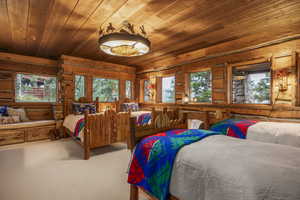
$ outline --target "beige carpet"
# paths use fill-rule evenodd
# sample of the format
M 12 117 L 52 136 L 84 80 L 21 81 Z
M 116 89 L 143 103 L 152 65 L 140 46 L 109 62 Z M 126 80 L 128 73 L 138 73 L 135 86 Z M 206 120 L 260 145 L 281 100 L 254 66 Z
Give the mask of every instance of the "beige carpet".
M 129 186 L 126 181 L 127 177 L 126 173 L 130 156 L 130 152 L 126 148 L 124 144 L 118 144 L 98 149 L 92 153 L 91 159 L 87 161 L 82 159 L 83 151 L 74 141 L 68 139 L 56 141 L 33 143 L 29 144 L 19 145 L 7 148 L 0 148 L 0 200 L 96 200 L 129 200 Z

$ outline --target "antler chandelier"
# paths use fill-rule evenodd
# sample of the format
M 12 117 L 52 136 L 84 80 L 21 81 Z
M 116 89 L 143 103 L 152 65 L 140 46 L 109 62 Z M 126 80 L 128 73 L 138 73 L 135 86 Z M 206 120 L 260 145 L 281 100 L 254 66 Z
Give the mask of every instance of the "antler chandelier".
M 101 27 L 99 34 L 99 41 L 98 39 L 100 49 L 105 53 L 110 55 L 117 56 L 129 57 L 138 56 L 146 54 L 150 51 L 151 42 L 147 39 L 147 35 L 145 31 L 144 26 L 139 26 L 139 32 L 135 31 L 134 25 L 126 21 L 121 24 L 123 25 L 119 31 L 114 28 L 110 22 L 104 31 Z

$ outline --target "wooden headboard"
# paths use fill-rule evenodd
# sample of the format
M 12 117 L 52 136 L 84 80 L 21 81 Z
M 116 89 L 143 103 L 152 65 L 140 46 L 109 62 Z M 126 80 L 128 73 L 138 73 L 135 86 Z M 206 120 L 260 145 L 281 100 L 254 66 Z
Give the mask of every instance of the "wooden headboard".
M 167 123 L 162 120 L 164 120 L 166 115 L 169 116 L 170 113 L 175 111 L 168 111 L 167 109 L 163 109 L 163 111 L 156 111 L 153 107 L 152 112 L 152 117 L 151 124 L 141 125 L 137 125 L 136 122 L 136 118 L 134 117 L 130 118 L 130 129 L 129 136 L 125 137 L 127 138 L 127 145 L 129 149 L 133 150 L 133 149 L 138 142 L 143 138 L 147 136 L 172 129 L 183 129 L 187 128 L 186 116 L 185 112 L 181 117 L 181 118 L 174 119 L 170 119 Z M 158 127 L 158 124 L 163 125 Z
M 127 103 L 138 103 L 138 101 L 127 98 L 124 98 L 126 99 L 115 101 L 114 103 L 116 108 L 116 112 L 121 112 L 121 108 L 122 104 Z
M 63 106 L 63 110 L 65 118 L 68 115 L 73 113 L 73 109 L 72 104 L 75 103 L 91 103 L 95 104 L 96 108 L 96 111 L 97 113 L 100 112 L 99 97 L 96 97 L 96 100 L 91 102 L 85 97 L 80 97 L 78 101 L 72 102 L 74 101 L 66 101 L 65 99 Z
M 216 110 L 198 111 L 191 111 L 183 110 L 182 113 L 186 113 L 187 115 L 187 119 L 197 119 L 203 121 L 203 124 L 201 128 L 208 129 L 209 129 L 211 125 L 218 122 L 232 117 L 232 113 L 226 110 Z

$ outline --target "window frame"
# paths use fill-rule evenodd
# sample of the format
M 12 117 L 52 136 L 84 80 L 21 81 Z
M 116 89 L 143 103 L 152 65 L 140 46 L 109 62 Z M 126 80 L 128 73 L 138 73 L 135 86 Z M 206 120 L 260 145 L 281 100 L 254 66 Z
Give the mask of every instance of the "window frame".
M 58 103 L 59 97 L 58 90 L 59 92 L 59 81 L 57 76 L 52 74 L 33 73 L 26 72 L 15 72 L 13 78 L 14 76 L 14 81 L 13 79 L 14 85 L 13 92 L 14 98 L 13 102 L 17 104 L 29 104 L 27 103 L 33 104 L 31 103 L 38 104 L 49 104 Z M 16 93 L 17 79 L 17 75 L 19 74 L 30 75 L 41 76 L 48 77 L 52 77 L 56 78 L 56 100 L 52 102 L 43 102 L 25 101 L 16 101 Z
M 249 61 L 240 62 L 236 63 L 232 63 L 227 66 L 227 100 L 229 105 L 236 106 L 258 106 L 262 107 L 269 106 L 273 104 L 273 72 L 272 65 L 273 67 L 272 59 L 270 58 L 263 58 L 261 59 L 257 59 Z M 248 65 L 252 65 L 262 63 L 266 63 L 264 62 L 269 62 L 270 64 L 270 94 L 269 96 L 270 100 L 268 104 L 247 103 L 242 103 L 244 104 L 238 103 L 234 103 L 233 100 L 232 90 L 233 86 L 233 68 L 236 67 L 242 67 Z
M 73 100 L 76 101 L 78 101 L 78 99 L 76 100 L 75 91 L 76 93 L 76 78 L 74 77 L 79 76 L 83 76 L 84 78 L 84 96 L 82 96 L 86 98 L 87 96 L 87 76 L 83 74 L 80 74 L 76 73 L 75 75 L 74 73 L 73 79 L 74 89 Z
M 209 105 L 213 104 L 213 84 L 212 77 L 213 79 L 212 68 L 210 67 L 204 67 L 202 68 L 188 71 L 185 75 L 185 80 L 186 80 L 185 84 L 186 86 L 186 90 L 185 90 L 189 100 L 188 103 L 191 104 L 198 104 Z M 207 102 L 195 102 L 191 100 L 191 74 L 194 73 L 201 72 L 205 72 L 208 71 L 210 72 L 211 91 L 211 101 Z
M 94 102 L 94 88 L 93 90 L 94 86 L 94 79 L 102 79 L 117 80 L 118 82 L 118 97 L 117 101 L 121 100 L 120 99 L 120 81 L 121 83 L 120 79 L 109 78 L 96 76 L 93 76 L 92 79 L 92 85 L 91 83 L 92 90 L 92 94 L 91 98 Z M 114 101 L 99 101 L 99 103 L 112 103 L 116 101 Z
M 164 104 L 175 104 L 176 102 L 176 78 L 175 74 L 169 74 L 167 75 L 161 76 L 160 79 L 161 83 L 159 84 L 158 85 L 162 88 L 157 89 L 158 92 L 159 90 L 161 94 L 160 95 L 161 99 L 160 97 L 159 102 L 163 103 Z M 168 78 L 170 77 L 174 77 L 174 101 L 172 102 L 163 102 L 163 78 Z

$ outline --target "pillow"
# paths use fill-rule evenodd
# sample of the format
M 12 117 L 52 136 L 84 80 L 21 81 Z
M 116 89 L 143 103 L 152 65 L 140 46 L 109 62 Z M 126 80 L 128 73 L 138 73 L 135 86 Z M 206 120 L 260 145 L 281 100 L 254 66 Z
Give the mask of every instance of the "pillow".
M 16 123 L 20 122 L 20 116 L 1 116 L 0 119 L 0 124 L 9 124 Z
M 8 115 L 9 116 L 18 116 L 20 117 L 20 121 L 22 122 L 26 122 L 30 120 L 27 117 L 25 110 L 22 108 L 16 109 L 8 107 L 7 109 Z
M 131 110 L 134 111 L 139 111 L 139 108 L 138 103 L 132 103 L 131 106 Z
M 129 108 L 127 103 L 123 103 L 121 106 L 121 111 L 126 112 L 128 112 Z
M 84 113 L 85 110 L 89 110 L 89 113 L 94 114 L 92 113 L 96 113 L 96 106 L 94 104 L 82 103 L 73 103 L 73 111 L 75 115 L 85 114 Z
M 247 137 L 247 139 L 251 140 L 260 141 L 258 142 L 272 143 L 284 145 L 287 145 L 300 148 L 300 124 L 298 123 L 275 122 L 259 122 L 254 125 L 250 127 L 249 126 Z
M 8 116 L 7 110 L 7 106 L 0 106 L 0 116 Z
M 136 103 L 123 103 L 121 106 L 121 110 L 124 112 L 128 112 L 129 110 L 134 111 L 138 111 L 139 109 L 138 104 Z

